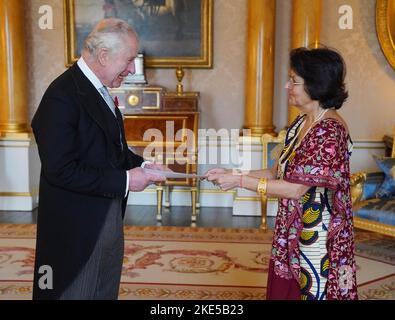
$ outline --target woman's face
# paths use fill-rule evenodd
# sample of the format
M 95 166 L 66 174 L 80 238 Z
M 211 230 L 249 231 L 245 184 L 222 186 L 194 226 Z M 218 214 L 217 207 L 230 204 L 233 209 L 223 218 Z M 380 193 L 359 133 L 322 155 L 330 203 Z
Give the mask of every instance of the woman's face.
M 312 100 L 305 90 L 304 85 L 304 79 L 298 75 L 291 69 L 290 73 L 290 77 L 287 83 L 285 88 L 287 89 L 288 93 L 289 104 L 298 107 L 302 107 L 312 102 Z

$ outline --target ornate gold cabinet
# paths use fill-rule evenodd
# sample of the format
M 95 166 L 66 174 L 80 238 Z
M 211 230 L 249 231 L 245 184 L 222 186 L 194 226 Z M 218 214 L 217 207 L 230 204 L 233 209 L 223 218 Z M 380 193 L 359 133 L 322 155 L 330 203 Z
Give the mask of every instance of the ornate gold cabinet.
M 129 146 L 146 160 L 153 160 L 167 164 L 173 171 L 185 173 L 197 173 L 198 154 L 197 149 L 197 142 L 199 122 L 198 102 L 200 93 L 194 92 L 187 92 L 180 94 L 166 92 L 163 88 L 155 87 L 132 87 L 130 88 L 122 88 L 112 91 L 113 96 L 117 96 L 119 103 L 119 107 L 124 117 L 124 123 L 126 138 Z M 169 178 L 164 184 L 157 186 L 157 220 L 162 220 L 162 210 L 163 194 L 165 190 L 165 207 L 170 207 L 170 192 L 174 186 L 186 186 L 191 193 L 192 214 L 191 218 L 192 222 L 196 222 L 196 215 L 198 206 L 199 182 L 196 178 L 175 179 Z

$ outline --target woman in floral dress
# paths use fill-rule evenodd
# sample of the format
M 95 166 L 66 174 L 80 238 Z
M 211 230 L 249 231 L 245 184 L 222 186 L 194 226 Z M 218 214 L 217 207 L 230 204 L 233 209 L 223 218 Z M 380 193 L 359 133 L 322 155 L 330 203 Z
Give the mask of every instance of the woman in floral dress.
M 209 170 L 206 174 L 208 180 L 226 190 L 238 187 L 256 191 L 263 195 L 278 198 L 278 207 L 268 274 L 267 299 L 338 300 L 357 300 L 356 277 L 356 269 L 354 253 L 353 217 L 351 207 L 349 163 L 352 145 L 347 125 L 337 111 L 348 97 L 344 82 L 345 76 L 345 62 L 336 51 L 325 48 L 313 49 L 299 48 L 291 51 L 290 58 L 290 77 L 286 87 L 289 95 L 289 103 L 300 109 L 300 114 L 288 128 L 281 153 L 273 168 L 246 172 L 217 168 Z

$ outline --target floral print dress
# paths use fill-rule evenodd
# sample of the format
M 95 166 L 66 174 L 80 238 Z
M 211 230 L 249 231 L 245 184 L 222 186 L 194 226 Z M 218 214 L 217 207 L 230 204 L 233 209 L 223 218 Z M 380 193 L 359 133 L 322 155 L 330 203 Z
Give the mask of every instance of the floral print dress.
M 288 181 L 312 186 L 300 200 L 279 199 L 279 207 L 277 216 L 269 269 L 267 299 L 303 299 L 310 300 L 333 299 L 357 299 L 355 270 L 353 227 L 351 205 L 349 171 L 349 159 L 352 147 L 352 142 L 343 125 L 335 119 L 327 118 L 315 123 L 301 140 L 297 139 L 305 120 L 305 114 L 297 118 L 287 131 L 283 150 L 279 159 L 278 178 Z

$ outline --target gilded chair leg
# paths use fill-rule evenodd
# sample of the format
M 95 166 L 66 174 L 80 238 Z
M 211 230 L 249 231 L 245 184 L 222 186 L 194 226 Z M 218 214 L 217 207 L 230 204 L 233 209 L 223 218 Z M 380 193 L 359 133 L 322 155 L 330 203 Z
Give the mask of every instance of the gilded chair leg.
M 158 186 L 157 189 L 157 215 L 156 217 L 157 221 L 161 221 L 162 219 L 162 206 L 163 192 L 163 188 L 162 186 Z
M 197 196 L 196 208 L 199 209 L 200 209 L 200 181 L 199 178 L 196 182 L 197 193 L 196 198 Z M 200 211 L 198 209 L 197 213 L 198 215 Z
M 196 211 L 197 196 L 197 192 L 196 187 L 192 187 L 191 190 L 191 194 L 192 212 L 191 221 L 194 222 L 196 222 L 196 215 L 197 209 Z
M 261 199 L 261 223 L 259 228 L 264 231 L 267 231 L 267 198 L 266 196 L 262 196 Z
M 166 190 L 165 195 L 166 195 L 165 199 L 165 203 L 164 204 L 165 208 L 170 208 L 170 193 L 171 191 L 170 186 L 166 186 Z

